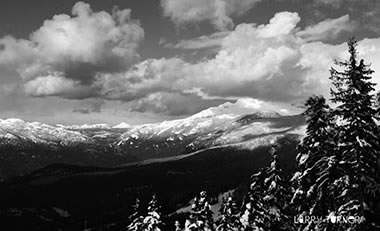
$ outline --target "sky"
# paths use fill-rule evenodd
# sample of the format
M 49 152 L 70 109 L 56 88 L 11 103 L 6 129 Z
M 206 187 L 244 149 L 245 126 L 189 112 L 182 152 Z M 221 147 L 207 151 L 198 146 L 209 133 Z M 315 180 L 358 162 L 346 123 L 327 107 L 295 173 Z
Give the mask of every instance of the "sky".
M 328 98 L 330 86 L 329 71 L 334 59 L 347 59 L 346 41 L 353 36 L 358 40 L 359 58 L 363 58 L 375 71 L 373 81 L 380 84 L 380 77 L 376 71 L 380 69 L 380 1 L 374 0 L 147 0 L 91 0 L 85 1 L 61 0 L 2 0 L 0 8 L 0 118 L 17 118 L 54 124 L 117 123 L 141 124 L 185 117 L 210 107 L 242 98 L 251 98 L 267 104 L 278 105 L 280 111 L 291 111 L 312 95 L 323 95 Z

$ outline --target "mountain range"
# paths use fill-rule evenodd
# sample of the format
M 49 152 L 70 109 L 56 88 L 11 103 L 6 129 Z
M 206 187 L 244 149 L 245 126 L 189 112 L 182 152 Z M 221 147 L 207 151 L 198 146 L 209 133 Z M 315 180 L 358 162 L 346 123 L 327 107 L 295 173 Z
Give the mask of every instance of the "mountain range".
M 37 122 L 28 122 L 18 119 L 10 119 L 0 120 L 0 180 L 15 176 L 24 174 L 53 163 L 62 163 L 86 166 L 109 167 L 119 166 L 135 162 L 171 157 L 182 155 L 206 148 L 224 146 L 234 146 L 244 148 L 251 148 L 258 142 L 268 143 L 269 139 L 260 140 L 253 138 L 268 135 L 276 136 L 287 133 L 302 133 L 302 116 L 283 116 L 268 106 L 264 106 L 252 99 L 242 99 L 234 103 L 226 103 L 219 106 L 207 109 L 187 118 L 157 123 L 132 126 L 125 123 L 113 126 L 107 124 L 79 125 L 66 126 L 60 125 L 50 125 Z
M 295 167 L 296 146 L 305 132 L 305 123 L 303 115 L 281 115 L 272 105 L 264 105 L 252 99 L 242 99 L 234 103 L 227 103 L 207 109 L 187 118 L 156 123 L 132 126 L 125 123 L 114 126 L 104 124 L 67 126 L 46 124 L 15 119 L 0 120 L 0 172 L 3 183 L 0 183 L 0 207 L 9 209 L 0 210 L 0 217 L 17 222 L 21 218 L 23 223 L 33 222 L 29 225 L 41 227 L 47 223 L 54 226 L 52 229 L 74 223 L 77 228 L 85 218 L 96 228 L 100 219 L 104 223 L 117 223 L 129 212 L 124 209 L 131 205 L 135 197 L 146 198 L 153 192 L 157 193 L 167 214 L 180 210 L 199 191 L 205 189 L 216 195 L 231 190 L 238 190 L 253 172 L 268 165 L 270 160 L 269 150 L 271 145 L 275 144 L 279 146 L 280 159 L 286 172 Z M 48 209 L 40 210 L 41 206 Z M 35 208 L 31 213 L 30 208 Z

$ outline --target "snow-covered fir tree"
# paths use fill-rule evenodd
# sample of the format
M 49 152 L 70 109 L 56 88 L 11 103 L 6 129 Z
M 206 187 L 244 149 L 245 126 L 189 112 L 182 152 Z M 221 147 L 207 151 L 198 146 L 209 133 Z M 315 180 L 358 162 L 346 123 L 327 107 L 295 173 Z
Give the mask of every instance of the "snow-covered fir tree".
M 175 221 L 174 225 L 175 227 L 175 231 L 182 231 L 183 230 L 180 222 L 179 221 Z
M 245 210 L 241 217 L 241 221 L 245 231 L 256 230 L 294 230 L 291 213 L 289 205 L 291 197 L 291 188 L 288 181 L 286 180 L 283 172 L 279 165 L 277 151 L 277 147 L 273 146 L 270 151 L 272 158 L 271 164 L 266 168 L 251 176 L 252 182 L 248 195 Z
M 157 198 L 155 194 L 153 194 L 152 198 L 148 205 L 147 212 L 147 214 L 143 220 L 143 230 L 146 231 L 158 231 L 162 230 L 160 228 L 162 224 L 161 218 L 160 207 L 158 203 Z
M 264 230 L 265 226 L 266 216 L 266 212 L 263 205 L 264 189 L 264 185 L 263 183 L 265 178 L 264 173 L 264 169 L 261 169 L 260 171 L 252 175 L 251 178 L 252 182 L 249 189 L 248 195 L 244 201 L 245 207 L 244 211 L 241 217 L 241 222 L 243 226 L 243 230 L 247 231 L 256 230 Z
M 269 167 L 267 167 L 265 171 L 264 187 L 263 204 L 265 213 L 265 230 L 293 230 L 292 221 L 290 215 L 290 211 L 289 204 L 291 195 L 290 194 L 290 189 L 289 184 L 286 180 L 283 172 L 279 165 L 277 149 L 274 145 L 270 151 L 272 156 L 272 161 Z
M 350 55 L 349 60 L 335 63 L 344 70 L 331 69 L 331 79 L 335 88 L 331 90 L 332 101 L 338 104 L 335 110 L 335 114 L 341 121 L 338 127 L 339 131 L 338 150 L 342 157 L 340 163 L 343 167 L 344 173 L 336 182 L 340 187 L 341 196 L 337 200 L 339 207 L 336 215 L 353 216 L 364 216 L 365 222 L 358 224 L 351 224 L 338 226 L 342 230 L 380 229 L 379 208 L 380 199 L 379 195 L 380 185 L 379 169 L 380 147 L 380 143 L 379 131 L 375 117 L 376 114 L 374 88 L 375 84 L 371 82 L 371 75 L 374 71 L 361 60 L 358 63 L 357 52 L 357 43 L 355 39 L 351 39 L 348 43 L 349 53 Z
M 213 214 L 211 208 L 208 197 L 206 191 L 202 191 L 198 196 L 194 198 L 194 202 L 191 208 L 191 213 L 190 211 L 189 219 L 186 220 L 185 227 L 185 231 L 210 231 L 214 230 Z
M 216 230 L 219 231 L 237 231 L 241 230 L 242 226 L 241 222 L 240 221 L 240 212 L 238 207 L 236 203 L 230 195 L 227 200 L 224 199 L 223 203 L 220 210 L 220 217 L 218 221 L 216 223 Z
M 133 210 L 132 214 L 128 217 L 129 224 L 127 228 L 127 231 L 138 231 L 142 230 L 144 217 L 141 214 L 141 203 L 139 199 L 137 197 L 135 203 L 133 206 Z
M 133 206 L 133 212 L 129 218 L 130 223 L 127 228 L 128 231 L 160 231 L 162 223 L 161 218 L 160 207 L 158 204 L 157 199 L 155 194 L 154 193 L 151 200 L 148 204 L 148 206 L 144 213 L 142 212 L 140 200 L 136 198 L 136 202 Z
M 317 229 L 322 230 L 328 227 L 329 223 L 325 219 L 326 216 L 337 209 L 334 202 L 337 195 L 337 189 L 334 181 L 342 175 L 339 169 L 339 161 L 340 157 L 336 151 L 336 134 L 333 117 L 330 107 L 326 104 L 326 100 L 321 96 L 313 96 L 308 99 L 305 104 L 306 108 L 305 115 L 307 124 L 306 135 L 298 147 L 299 153 L 297 156 L 298 170 L 294 175 L 292 181 L 295 186 L 295 192 L 291 203 L 295 210 L 297 216 L 317 216 L 325 218 L 319 225 L 315 223 L 302 224 L 298 224 L 300 230 L 313 230 Z

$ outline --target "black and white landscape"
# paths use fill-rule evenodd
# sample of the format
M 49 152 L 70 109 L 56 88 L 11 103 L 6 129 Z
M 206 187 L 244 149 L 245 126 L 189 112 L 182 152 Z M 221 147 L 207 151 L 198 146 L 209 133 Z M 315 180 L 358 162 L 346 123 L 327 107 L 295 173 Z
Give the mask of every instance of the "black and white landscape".
M 343 230 L 380 230 L 380 99 L 379 76 L 376 71 L 380 71 L 380 2 L 369 0 L 162 0 L 66 1 L 15 0 L 0 2 L 0 230 L 87 230 L 164 231 Z

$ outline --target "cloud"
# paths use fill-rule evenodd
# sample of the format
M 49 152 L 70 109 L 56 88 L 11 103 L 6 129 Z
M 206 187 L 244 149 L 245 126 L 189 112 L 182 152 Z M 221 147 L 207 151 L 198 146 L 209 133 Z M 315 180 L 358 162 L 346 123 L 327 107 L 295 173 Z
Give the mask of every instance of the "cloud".
M 380 22 L 380 2 L 375 0 L 315 0 L 309 2 L 313 5 L 311 5 L 311 9 L 313 9 L 315 15 L 319 16 L 325 16 L 329 14 L 333 10 L 337 10 L 341 12 L 349 12 L 351 20 L 352 21 L 359 25 L 360 35 L 367 36 L 374 33 L 378 35 L 380 34 L 379 24 Z M 302 0 L 297 0 L 300 2 Z
M 80 90 L 79 84 L 73 80 L 67 79 L 63 77 L 58 74 L 54 74 L 46 76 L 40 77 L 39 77 L 30 81 L 25 84 L 25 89 L 26 93 L 31 95 L 34 96 L 38 96 L 57 95 L 66 94 L 70 95 Z
M 55 63 L 64 62 L 66 58 L 73 62 L 79 62 L 97 65 L 102 64 L 107 60 L 114 58 L 121 59 L 120 62 L 127 63 L 137 55 L 135 52 L 137 47 L 143 36 L 143 31 L 139 24 L 130 20 L 130 15 L 131 11 L 129 9 L 121 10 L 115 9 L 112 15 L 106 12 L 93 12 L 89 4 L 79 2 L 74 5 L 72 12 L 73 17 L 66 15 L 56 15 L 50 20 L 46 20 L 41 28 L 31 34 L 31 40 L 37 44 L 40 52 L 48 55 L 48 61 Z
M 186 70 L 192 71 L 192 65 L 179 58 L 163 58 L 159 59 L 149 59 L 135 65 L 126 72 L 115 75 L 113 74 L 102 74 L 97 76 L 97 80 L 93 85 L 102 90 L 100 92 L 103 98 L 110 100 L 118 100 L 127 102 L 137 100 L 146 97 L 152 93 L 163 92 L 173 93 L 176 92 L 183 92 L 183 89 L 186 89 L 187 81 L 180 82 L 189 76 Z
M 351 25 L 348 14 L 336 19 L 329 19 L 304 28 L 299 27 L 301 19 L 297 13 L 287 12 L 279 12 L 266 24 L 244 23 L 237 25 L 232 31 L 224 31 L 189 40 L 183 40 L 170 46 L 180 49 L 208 49 L 215 46 L 218 50 L 215 55 L 192 63 L 178 57 L 145 60 L 138 63 L 137 47 L 143 38 L 143 31 L 138 22 L 130 19 L 130 10 L 114 10 L 112 14 L 105 12 L 93 12 L 88 4 L 78 3 L 74 6 L 72 16 L 58 15 L 47 21 L 26 40 L 14 38 L 10 36 L 0 38 L 0 65 L 16 69 L 23 81 L 24 92 L 35 97 L 55 96 L 71 99 L 99 99 L 114 103 L 122 102 L 134 111 L 162 113 L 168 115 L 177 115 L 190 114 L 225 101 L 242 97 L 249 97 L 261 100 L 291 103 L 300 101 L 313 94 L 323 94 L 328 96 L 330 84 L 328 77 L 333 60 L 347 57 L 345 44 L 334 45 L 327 43 L 328 39 L 351 30 Z M 377 58 L 380 39 L 360 40 L 360 55 L 372 62 L 375 69 L 380 68 L 380 64 Z M 88 113 L 97 111 L 87 104 L 73 108 L 77 112 Z M 245 12 L 235 11 L 226 15 L 231 16 Z M 201 3 L 204 1 L 195 1 L 189 4 Z M 216 18 L 207 18 L 202 20 L 210 21 Z
M 161 0 L 161 7 L 162 7 L 164 16 L 168 17 L 176 24 L 180 26 L 185 24 L 194 23 L 209 22 L 216 28 L 220 30 L 231 29 L 234 24 L 231 16 L 238 16 L 245 13 L 251 9 L 256 3 L 262 0 L 194 0 L 190 1 L 186 0 Z
M 25 83 L 26 92 L 33 96 L 43 96 L 82 97 L 87 97 L 97 74 L 102 73 L 115 73 L 125 71 L 138 60 L 137 48 L 144 36 L 144 32 L 137 21 L 130 19 L 131 10 L 127 9 L 122 10 L 115 8 L 111 14 L 104 11 L 98 12 L 92 11 L 90 5 L 79 1 L 73 7 L 71 16 L 65 14 L 55 15 L 51 20 L 46 20 L 40 28 L 31 34 L 29 40 L 15 38 L 8 36 L 0 39 L 0 66 L 13 66 L 17 71 Z M 82 89 L 87 89 L 85 93 L 79 93 Z
M 218 32 L 208 35 L 203 35 L 199 37 L 190 39 L 187 39 L 181 40 L 175 43 L 171 43 L 164 40 L 160 43 L 166 48 L 190 50 L 209 49 L 216 48 L 220 47 L 223 40 L 229 33 L 230 32 L 224 31 L 220 31 L 222 32 Z
M 377 1 L 369 0 L 314 0 L 314 3 L 318 6 L 323 6 L 330 7 L 339 8 L 343 6 L 351 6 L 357 4 L 363 4 L 367 5 L 371 4 Z
M 360 17 L 360 21 L 359 23 L 370 30 L 370 31 L 374 32 L 378 35 L 380 35 L 380 26 L 379 28 L 380 20 L 380 2 L 378 1 L 375 2 L 368 7 L 370 9 L 365 10 L 364 13 L 359 16 Z
M 350 19 L 349 15 L 345 15 L 335 19 L 327 19 L 317 24 L 306 27 L 305 29 L 299 32 L 298 33 L 298 37 L 299 36 L 305 40 L 310 41 L 317 41 L 333 39 L 337 38 L 342 32 L 353 32 L 356 26 L 355 23 L 351 22 L 350 23 Z
M 346 21 L 346 17 L 331 19 L 303 29 L 298 26 L 301 19 L 297 13 L 285 12 L 279 12 L 266 24 L 259 25 L 253 24 L 240 24 L 222 40 L 220 49 L 215 57 L 195 63 L 190 63 L 178 58 L 150 59 L 135 65 L 131 70 L 117 76 L 107 75 L 99 76 L 98 83 L 105 92 L 101 93 L 111 99 L 139 102 L 133 108 L 137 111 L 150 111 L 175 114 L 171 106 L 176 104 L 185 107 L 190 104 L 186 100 L 193 97 L 197 103 L 201 99 L 206 101 L 214 99 L 223 100 L 235 99 L 241 97 L 249 97 L 267 101 L 290 103 L 302 101 L 312 94 L 322 94 L 328 97 L 330 88 L 329 71 L 334 59 L 345 59 L 347 55 L 347 48 L 345 43 L 335 45 L 316 40 L 325 38 L 325 33 L 342 21 Z M 359 41 L 360 56 L 374 62 L 373 67 L 380 66 L 376 57 L 380 39 Z M 171 102 L 174 97 L 177 103 Z
M 132 111 L 143 112 L 150 112 L 161 113 L 166 114 L 172 116 L 176 116 L 193 114 L 210 107 L 217 106 L 227 101 L 223 99 L 218 99 L 206 100 L 199 96 L 190 94 L 171 93 L 163 92 L 158 92 L 149 95 L 134 102 L 132 106 Z
M 343 4 L 344 0 L 314 0 L 315 3 L 321 5 L 326 5 L 331 6 L 337 8 L 341 6 Z
M 81 102 L 80 103 L 80 104 L 74 107 L 73 112 L 84 114 L 96 113 L 100 113 L 102 110 L 103 105 L 105 105 L 106 101 L 102 99 L 98 99 L 94 98 L 96 99 L 88 99 Z

